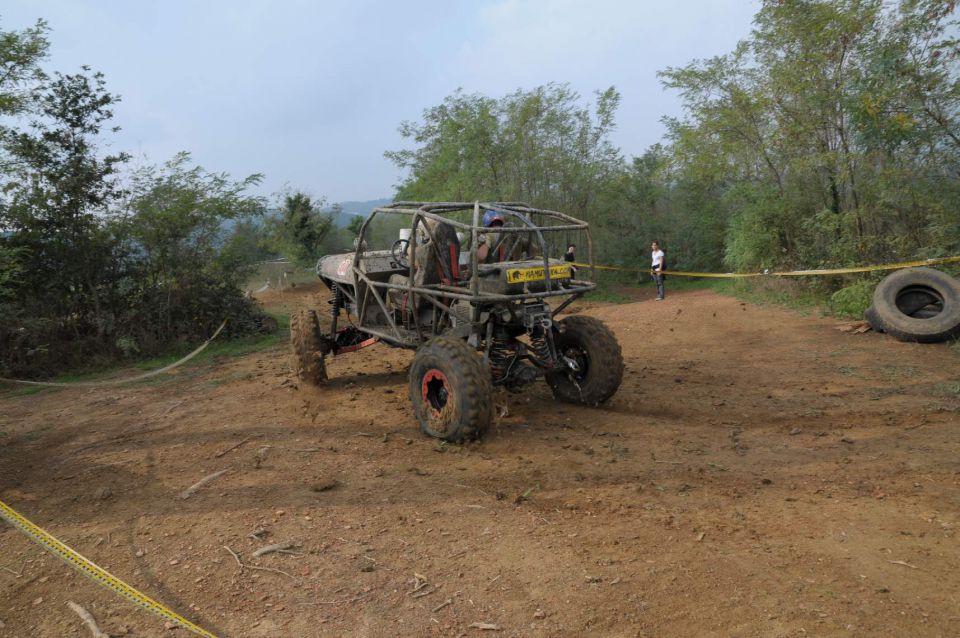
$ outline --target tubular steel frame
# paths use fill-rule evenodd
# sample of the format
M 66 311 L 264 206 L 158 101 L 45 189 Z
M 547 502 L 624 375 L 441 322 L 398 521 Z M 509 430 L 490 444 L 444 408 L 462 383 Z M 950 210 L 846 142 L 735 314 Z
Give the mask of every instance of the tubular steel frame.
M 445 314 L 450 315 L 449 300 L 463 300 L 471 303 L 471 334 L 477 334 L 479 339 L 485 338 L 478 328 L 483 307 L 500 303 L 560 297 L 568 297 L 552 312 L 554 316 L 575 300 L 597 286 L 591 281 L 569 279 L 567 288 L 552 290 L 549 257 L 544 233 L 579 231 L 586 235 L 588 266 L 592 280 L 595 270 L 589 224 L 560 212 L 534 208 L 522 202 L 447 202 L 435 203 L 402 201 L 374 209 L 361 226 L 352 265 L 355 287 L 352 296 L 344 290 L 348 297 L 360 297 L 358 289 L 361 281 L 365 284 L 362 299 L 351 298 L 358 313 L 358 329 L 378 337 L 394 346 L 415 348 L 430 337 L 440 333 L 435 330 Z M 415 255 L 419 227 L 423 227 L 434 250 L 440 250 L 425 219 L 470 233 L 471 259 L 470 279 L 462 286 L 435 284 L 414 285 L 417 260 L 409 259 L 409 272 L 406 285 L 374 281 L 360 267 L 367 250 L 364 241 L 370 224 L 379 215 L 406 215 L 412 217 L 408 254 Z M 481 292 L 477 241 L 480 235 L 491 231 L 481 226 L 483 211 L 494 211 L 519 222 L 518 226 L 502 226 L 495 232 L 505 234 L 528 233 L 536 237 L 544 264 L 545 292 L 510 294 Z M 412 309 L 414 329 L 401 332 L 384 298 L 388 290 L 404 290 L 407 295 L 407 302 Z M 371 293 L 389 325 L 366 326 L 365 318 L 368 299 Z M 421 328 L 417 309 L 422 298 L 432 304 L 435 315 L 431 332 L 427 333 Z M 472 209 L 472 225 L 445 216 Z M 559 225 L 535 225 L 531 217 L 559 221 Z

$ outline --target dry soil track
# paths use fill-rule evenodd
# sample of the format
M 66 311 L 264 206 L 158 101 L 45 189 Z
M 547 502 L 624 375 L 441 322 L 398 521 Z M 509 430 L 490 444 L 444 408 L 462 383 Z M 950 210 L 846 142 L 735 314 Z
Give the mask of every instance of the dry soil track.
M 330 362 L 331 383 L 321 389 L 295 387 L 283 348 L 185 369 L 165 380 L 129 387 L 0 396 L 0 498 L 105 568 L 222 636 L 907 636 L 960 636 L 960 550 L 956 533 L 960 508 L 960 354 L 955 347 L 902 344 L 877 333 L 854 336 L 835 331 L 833 321 L 748 304 L 700 290 L 671 295 L 664 301 L 587 307 L 617 332 L 628 364 L 624 384 L 609 405 L 593 410 L 556 404 L 543 383 L 523 395 L 497 395 L 499 421 L 483 441 L 461 447 L 440 445 L 414 430 L 406 396 L 406 367 L 412 355 L 378 345 Z M 88 636 L 66 601 L 82 603 L 112 636 L 186 636 L 85 580 L 4 525 L 0 530 L 0 636 L 31 637 Z M 225 468 L 230 471 L 184 500 L 178 494 L 202 477 Z M 251 557 L 258 547 L 279 542 L 295 544 L 297 553 Z M 316 303 L 316 288 L 299 289 L 286 304 Z M 241 570 L 224 545 L 238 553 L 244 563 L 284 571 Z M 471 623 L 496 624 L 499 632 L 470 628 Z

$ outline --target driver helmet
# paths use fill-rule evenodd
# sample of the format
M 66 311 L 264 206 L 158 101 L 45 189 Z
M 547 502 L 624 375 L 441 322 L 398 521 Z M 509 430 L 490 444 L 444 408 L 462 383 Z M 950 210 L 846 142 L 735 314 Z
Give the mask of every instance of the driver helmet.
M 498 211 L 492 210 L 488 210 L 484 213 L 483 220 L 483 227 L 491 227 L 494 223 L 498 222 L 502 225 L 504 224 L 504 220 L 502 216 Z

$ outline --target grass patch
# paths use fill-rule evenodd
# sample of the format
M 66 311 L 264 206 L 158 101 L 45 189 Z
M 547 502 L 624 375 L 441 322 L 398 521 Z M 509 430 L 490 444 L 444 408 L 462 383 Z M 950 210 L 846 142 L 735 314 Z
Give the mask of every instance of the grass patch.
M 892 365 L 887 365 L 881 368 L 881 373 L 884 377 L 892 379 L 909 378 L 916 377 L 920 372 L 918 368 L 912 366 Z
M 905 393 L 903 389 L 899 387 L 877 387 L 869 390 L 870 395 L 870 399 L 875 400 L 880 400 L 880 399 L 895 395 L 901 395 Z
M 15 385 L 13 390 L 4 391 L 0 391 L 0 396 L 18 397 L 34 395 L 57 390 L 59 388 L 54 388 L 39 386 L 23 386 Z
M 931 387 L 930 392 L 933 396 L 949 398 L 960 399 L 960 383 L 938 383 Z
M 946 412 L 953 413 L 957 413 L 960 409 L 956 406 L 944 404 L 944 403 L 935 401 L 926 405 L 925 408 L 927 412 L 942 413 Z
M 784 308 L 807 315 L 828 316 L 849 319 L 861 319 L 865 308 L 870 304 L 876 282 L 872 280 L 861 280 L 834 292 L 829 280 L 817 277 L 779 277 L 773 276 L 750 278 L 703 278 L 668 275 L 665 284 L 667 296 L 672 292 L 706 289 L 757 305 L 770 305 Z M 620 290 L 626 288 L 649 288 L 654 291 L 655 285 L 647 270 L 637 272 L 600 271 L 597 277 L 598 290 L 586 295 L 588 299 L 616 303 L 629 302 L 635 300 Z M 960 354 L 960 338 L 951 345 Z
M 742 279 L 704 278 L 672 276 L 668 275 L 665 284 L 666 293 L 695 290 L 709 290 L 758 305 L 776 305 L 806 314 L 830 315 L 830 296 L 824 292 L 814 290 L 802 285 L 799 280 L 773 277 Z M 645 270 L 641 272 L 600 271 L 597 283 L 599 288 L 586 296 L 587 299 L 614 303 L 625 303 L 635 300 L 621 291 L 625 288 L 656 288 L 654 283 Z
M 596 301 L 619 304 L 632 302 L 633 299 L 614 290 L 605 290 L 598 288 L 598 289 L 585 295 L 584 298 L 592 301 Z
M 837 317 L 849 319 L 862 319 L 865 311 L 871 304 L 873 292 L 876 286 L 876 282 L 871 280 L 863 280 L 834 292 L 830 297 L 830 306 Z
M 753 279 L 718 279 L 711 288 L 717 293 L 733 296 L 743 301 L 759 305 L 776 305 L 806 314 L 827 314 L 825 309 L 828 300 L 826 296 L 801 286 L 798 281 L 781 278 L 764 278 Z
M 28 442 L 35 441 L 39 439 L 47 432 L 52 429 L 52 426 L 46 425 L 23 433 L 21 437 L 21 441 Z
M 278 330 L 271 334 L 253 335 L 231 339 L 220 337 L 214 341 L 202 352 L 185 364 L 182 369 L 192 369 L 194 373 L 191 377 L 202 372 L 205 366 L 221 359 L 246 355 L 255 352 L 270 349 L 285 344 L 289 330 L 289 319 L 287 315 L 268 312 L 278 323 Z M 146 372 L 161 368 L 177 361 L 201 344 L 190 344 L 167 354 L 103 367 L 60 375 L 49 380 L 58 383 L 69 383 L 108 380 L 117 376 L 121 372 L 132 368 Z M 0 391 L 0 396 L 25 396 L 47 392 L 54 392 L 62 389 L 57 387 L 33 386 L 24 386 L 5 392 Z M 176 377 L 169 377 L 162 375 L 139 382 L 139 384 L 160 383 L 172 380 L 183 381 L 183 374 Z
M 282 326 L 275 334 L 261 335 L 255 335 L 222 341 L 218 340 L 213 342 L 187 365 L 199 363 L 217 358 L 239 356 L 266 349 L 279 344 L 284 340 L 281 334 L 285 331 L 286 326 Z M 133 367 L 146 371 L 157 369 L 175 362 L 187 354 L 191 350 L 184 350 L 169 354 L 133 362 Z
M 278 330 L 271 334 L 253 335 L 231 339 L 217 339 L 186 365 L 191 365 L 219 358 L 240 356 L 267 349 L 285 343 L 289 329 L 289 319 L 288 315 L 268 312 L 278 323 Z M 194 349 L 198 344 L 167 354 L 134 362 L 132 366 L 145 371 L 156 369 L 170 364 L 178 360 Z
M 128 368 L 130 364 L 99 368 L 93 368 L 89 370 L 62 374 L 47 380 L 56 383 L 72 383 L 107 380 L 117 372 L 122 369 Z M 65 388 L 56 387 L 13 384 L 7 387 L 14 388 L 5 392 L 0 391 L 0 396 L 20 397 L 55 392 Z M 0 388 L 5 387 L 0 383 Z
M 776 305 L 806 314 L 830 315 L 830 297 L 827 293 L 811 289 L 801 284 L 800 280 L 772 277 L 737 279 L 684 277 L 668 275 L 665 284 L 666 293 L 695 290 L 709 290 L 758 305 Z M 655 291 L 655 284 L 645 269 L 639 272 L 601 271 L 597 279 L 597 290 L 585 296 L 587 299 L 614 303 L 625 303 L 635 300 L 621 291 L 625 288 L 648 288 Z
M 601 271 L 595 280 L 598 288 L 585 296 L 586 299 L 612 303 L 627 303 L 637 300 L 631 296 L 623 294 L 622 289 L 627 288 L 649 288 L 651 292 L 655 291 L 655 284 L 646 270 L 641 272 Z M 713 287 L 720 280 L 705 278 L 692 278 L 669 276 L 665 282 L 665 289 L 667 294 L 674 291 L 708 289 Z

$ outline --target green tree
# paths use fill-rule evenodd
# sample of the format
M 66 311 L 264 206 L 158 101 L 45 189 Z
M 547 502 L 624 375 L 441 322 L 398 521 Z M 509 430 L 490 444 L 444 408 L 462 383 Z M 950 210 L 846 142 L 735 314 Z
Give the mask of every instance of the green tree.
M 346 227 L 346 230 L 354 237 L 358 236 L 361 228 L 365 220 L 361 215 L 355 215 L 351 217 L 351 218 Z
M 20 31 L 0 31 L 0 117 L 18 114 L 29 106 L 31 90 L 47 78 L 39 64 L 47 55 L 49 44 L 47 37 L 48 28 L 45 21 L 39 19 L 34 26 Z
M 600 224 L 607 219 L 618 204 L 615 197 L 616 187 L 625 170 L 622 155 L 609 139 L 614 127 L 619 95 L 613 87 L 596 93 L 593 109 L 583 106 L 581 97 L 566 84 L 550 84 L 527 91 L 517 91 L 498 99 L 457 91 L 437 106 L 425 110 L 421 122 L 404 122 L 400 128 L 401 135 L 413 143 L 414 148 L 387 152 L 385 156 L 409 173 L 399 188 L 397 199 L 418 200 L 449 200 L 524 201 L 538 207 L 564 211 Z
M 414 149 L 387 152 L 385 156 L 410 173 L 399 189 L 398 198 L 417 200 L 526 200 L 532 204 L 582 213 L 588 209 L 605 183 L 622 169 L 622 157 L 609 140 L 620 95 L 612 88 L 598 92 L 594 114 L 580 105 L 580 96 L 564 84 L 550 84 L 527 91 L 517 91 L 498 100 L 479 95 L 467 95 L 459 91 L 447 97 L 441 105 L 425 110 L 422 123 L 404 122 L 400 128 L 401 134 L 418 146 Z
M 302 192 L 295 192 L 284 195 L 281 216 L 272 223 L 271 233 L 280 252 L 301 266 L 313 265 L 321 254 L 323 241 L 333 228 L 333 219 L 331 215 L 321 212 L 324 203 L 323 199 L 315 201 L 308 195 Z
M 958 83 L 955 2 L 904 0 L 896 7 L 878 0 L 790 0 L 764 3 L 756 17 L 754 31 L 731 54 L 662 72 L 664 84 L 681 92 L 686 117 L 668 122 L 676 219 L 703 218 L 706 203 L 713 212 L 704 227 L 723 247 L 724 262 L 737 270 L 781 266 L 811 267 L 904 259 L 956 251 L 960 224 L 956 213 L 960 87 Z
M 34 27 L 19 31 L 0 31 L 0 116 L 14 116 L 20 114 L 29 103 L 29 90 L 46 78 L 39 63 L 46 57 L 49 44 L 46 37 L 47 27 L 44 21 L 38 20 Z M 0 240 L 0 323 L 5 323 L 13 319 L 15 307 L 8 303 L 21 279 L 23 268 L 22 260 L 26 251 L 21 247 L 12 247 L 8 241 Z M 12 182 L 8 180 L 9 160 L 0 148 L 0 176 L 3 190 L 10 188 Z M 11 130 L 0 122 L 0 140 Z M 0 222 L 0 237 L 8 232 Z
M 69 75 L 57 74 L 31 95 L 32 119 L 29 130 L 3 129 L 0 141 L 8 161 L 0 207 L 0 225 L 8 234 L 2 242 L 6 249 L 19 255 L 19 277 L 12 296 L 22 320 L 38 328 L 37 338 L 58 341 L 74 339 L 79 354 L 110 332 L 115 318 L 108 309 L 111 281 L 116 273 L 114 258 L 115 243 L 104 229 L 99 215 L 121 195 L 116 179 L 117 166 L 127 160 L 126 154 L 101 155 L 97 146 L 99 135 L 112 115 L 111 107 L 119 99 L 106 91 L 102 75 L 85 68 L 82 73 Z
M 245 191 L 259 182 L 259 175 L 237 182 L 223 175 L 188 166 L 189 156 L 183 153 L 161 168 L 138 170 L 125 190 L 118 180 L 118 169 L 128 159 L 125 153 L 105 153 L 99 146 L 110 129 L 111 110 L 119 98 L 107 91 L 103 76 L 84 67 L 80 73 L 46 75 L 38 65 L 46 51 L 45 24 L 20 32 L 0 32 L 0 115 L 9 116 L 0 127 L 0 369 L 19 375 L 48 374 L 79 365 L 110 361 L 129 351 L 153 353 L 206 336 L 226 316 L 232 333 L 243 333 L 255 328 L 259 311 L 240 292 L 257 254 L 252 248 L 254 228 L 244 223 L 262 212 L 262 202 Z M 228 234 L 226 222 L 237 222 Z
M 242 333 L 244 325 L 252 321 L 254 311 L 242 297 L 241 289 L 252 272 L 258 254 L 245 249 L 240 240 L 231 240 L 223 230 L 226 221 L 244 223 L 263 214 L 263 200 L 246 192 L 260 182 L 261 176 L 256 174 L 235 182 L 227 174 L 206 172 L 202 167 L 191 165 L 191 156 L 183 151 L 161 167 L 148 166 L 137 171 L 132 182 L 130 200 L 123 216 L 115 222 L 115 233 L 125 238 L 127 257 L 133 271 L 128 288 L 134 292 L 128 300 L 129 316 L 125 318 L 126 336 L 139 344 L 141 350 L 154 351 L 176 339 L 195 339 L 210 332 L 222 319 L 229 317 L 232 331 Z

